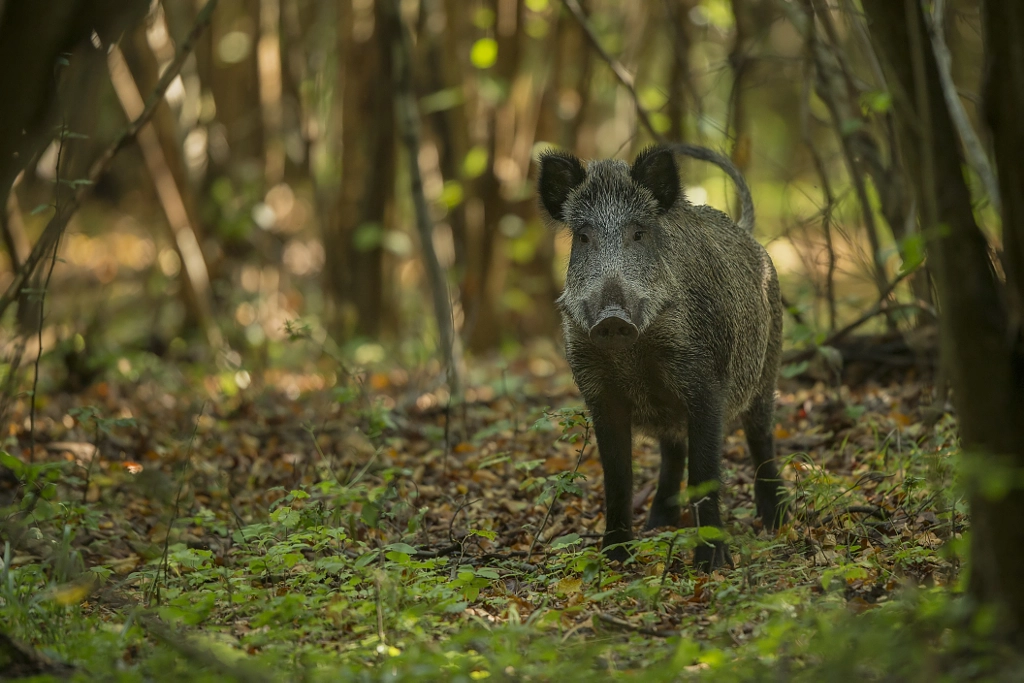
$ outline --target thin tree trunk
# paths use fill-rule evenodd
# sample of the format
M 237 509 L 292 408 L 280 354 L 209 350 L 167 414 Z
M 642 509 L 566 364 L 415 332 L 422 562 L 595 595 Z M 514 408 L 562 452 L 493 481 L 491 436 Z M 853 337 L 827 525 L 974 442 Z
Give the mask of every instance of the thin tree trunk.
M 693 5 L 692 0 L 664 0 L 667 17 L 670 26 L 669 35 L 672 40 L 673 61 L 669 79 L 667 108 L 669 119 L 669 139 L 676 141 L 689 140 L 686 125 L 686 118 L 691 106 L 698 109 L 695 119 L 699 117 L 701 103 L 696 91 L 691 72 L 690 50 L 693 40 L 689 14 Z
M 387 2 L 387 21 L 391 22 L 394 105 L 398 127 L 405 148 L 417 229 L 420 239 L 424 263 L 431 291 L 439 335 L 440 350 L 448 376 L 449 387 L 452 394 L 458 394 L 461 386 L 460 352 L 455 338 L 451 305 L 449 296 L 447 278 L 440 265 L 433 244 L 433 223 L 424 193 L 419 163 L 419 132 L 420 122 L 412 80 L 412 56 L 411 41 L 401 17 L 400 0 L 377 0 Z
M 732 48 L 729 54 L 729 63 L 733 71 L 733 82 L 729 98 L 729 126 L 734 142 L 732 153 L 732 159 L 741 172 L 747 173 L 750 167 L 752 142 L 750 135 L 745 93 L 756 63 L 753 54 L 755 41 L 753 36 L 754 24 L 749 0 L 732 0 L 732 8 L 735 19 L 735 34 Z
M 457 41 L 453 39 L 459 32 L 458 16 L 449 15 L 441 0 L 431 0 L 423 4 L 424 9 L 438 19 L 426 22 L 430 25 L 444 26 L 446 30 L 433 32 L 429 27 L 424 33 L 427 37 L 426 55 L 431 89 L 435 92 L 447 91 L 454 94 L 463 84 L 462 69 L 456 53 Z M 434 113 L 429 117 L 438 143 L 439 165 L 444 181 L 462 182 L 461 166 L 468 149 L 468 126 L 465 102 L 459 102 L 448 108 Z M 463 201 L 449 209 L 448 220 L 451 227 L 455 254 L 454 275 L 460 282 L 468 270 L 466 208 L 466 188 L 463 184 Z
M 1020 371 L 1024 357 L 1021 346 L 1019 303 L 1021 299 L 1021 236 L 1024 223 L 1024 202 L 1018 192 L 1024 177 L 1021 166 L 1024 138 L 1017 122 L 1024 92 L 1024 54 L 1018 37 L 1024 29 L 1024 8 L 1015 0 L 989 0 L 986 30 L 990 55 L 986 99 L 1003 195 L 1008 285 L 1001 287 L 989 257 L 989 245 L 974 220 L 970 195 L 962 174 L 964 159 L 946 103 L 934 55 L 928 46 L 926 28 L 919 0 L 863 0 L 875 44 L 894 72 L 894 96 L 903 155 L 921 200 L 921 219 L 929 237 L 929 258 L 933 260 L 943 314 L 940 318 L 944 359 L 952 382 L 965 461 L 972 518 L 970 595 L 996 612 L 999 636 L 1024 645 L 1024 580 L 1024 493 L 1018 483 L 996 496 L 985 483 L 994 476 L 1000 482 L 1019 482 L 1024 465 L 1024 391 Z
M 159 201 L 167 219 L 168 237 L 181 260 L 181 277 L 186 303 L 192 316 L 200 326 L 213 349 L 222 350 L 223 339 L 212 312 L 210 281 L 207 266 L 181 192 L 162 148 L 155 128 L 150 122 L 138 132 L 137 140 L 148 172 L 154 184 Z M 120 49 L 114 46 L 108 56 L 110 76 L 119 100 L 129 120 L 137 119 L 145 109 L 145 103 Z

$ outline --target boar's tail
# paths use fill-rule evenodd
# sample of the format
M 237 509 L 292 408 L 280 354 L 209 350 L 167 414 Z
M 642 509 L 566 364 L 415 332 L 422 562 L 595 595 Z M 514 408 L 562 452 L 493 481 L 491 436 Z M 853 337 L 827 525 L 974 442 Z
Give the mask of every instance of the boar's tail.
M 712 163 L 718 166 L 728 174 L 736 185 L 741 208 L 741 215 L 736 221 L 738 226 L 748 232 L 752 233 L 754 226 L 754 208 L 751 192 L 741 172 L 730 159 L 722 154 L 701 146 L 682 143 L 673 143 L 670 148 L 676 153 Z

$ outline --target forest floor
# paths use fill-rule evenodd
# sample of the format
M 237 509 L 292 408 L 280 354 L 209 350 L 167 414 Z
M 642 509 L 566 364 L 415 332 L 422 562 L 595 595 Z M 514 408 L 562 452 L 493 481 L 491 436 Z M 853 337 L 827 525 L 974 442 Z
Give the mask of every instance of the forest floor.
M 791 520 L 778 535 L 768 535 L 753 512 L 752 475 L 742 431 L 730 425 L 724 448 L 723 510 L 736 566 L 700 576 L 691 567 L 696 528 L 640 533 L 631 562 L 611 565 L 597 552 L 604 524 L 602 479 L 590 425 L 564 362 L 553 348 L 533 347 L 512 361 L 471 364 L 465 402 L 453 402 L 430 376 L 383 365 L 346 369 L 307 340 L 309 362 L 296 371 L 214 372 L 141 354 L 119 358 L 97 382 L 77 393 L 41 387 L 34 422 L 25 399 L 10 404 L 11 425 L 0 460 L 0 632 L 0 677 L 20 672 L 95 680 L 336 680 L 347 675 L 367 680 L 571 680 L 592 677 L 848 680 L 910 680 L 957 668 L 935 653 L 948 652 L 948 625 L 955 616 L 965 509 L 955 479 L 956 429 L 950 414 L 930 410 L 932 389 L 908 376 L 892 386 L 829 387 L 783 381 L 778 404 L 777 448 L 791 497 Z M 657 476 L 657 445 L 639 438 L 634 448 L 636 529 L 642 528 Z

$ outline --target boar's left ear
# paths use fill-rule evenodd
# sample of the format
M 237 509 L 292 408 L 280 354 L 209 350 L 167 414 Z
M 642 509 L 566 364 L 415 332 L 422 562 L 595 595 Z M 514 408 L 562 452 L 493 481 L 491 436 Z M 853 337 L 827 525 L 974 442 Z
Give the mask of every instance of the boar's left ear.
M 652 146 L 642 151 L 635 160 L 629 172 L 634 182 L 650 190 L 662 211 L 668 211 L 676 202 L 680 193 L 680 182 L 677 168 L 673 153 L 670 148 L 659 146 Z
M 564 221 L 563 206 L 570 193 L 586 179 L 586 172 L 581 161 L 571 153 L 560 151 L 546 151 L 540 157 L 539 162 L 538 191 L 541 203 L 553 220 Z

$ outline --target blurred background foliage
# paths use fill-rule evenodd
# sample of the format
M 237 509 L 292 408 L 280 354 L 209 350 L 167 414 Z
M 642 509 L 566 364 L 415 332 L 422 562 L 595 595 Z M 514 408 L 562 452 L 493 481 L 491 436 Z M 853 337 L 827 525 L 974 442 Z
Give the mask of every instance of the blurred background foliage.
M 559 339 L 556 299 L 564 274 L 569 242 L 543 223 L 536 209 L 533 160 L 540 149 L 555 144 L 587 157 L 630 157 L 653 140 L 638 107 L 659 135 L 727 151 L 749 179 L 758 209 L 757 237 L 767 246 L 781 274 L 792 344 L 815 344 L 881 302 L 888 314 L 874 323 L 891 332 L 927 329 L 933 312 L 931 285 L 921 265 L 924 246 L 894 146 L 892 99 L 855 0 L 652 0 L 641 2 L 586 0 L 580 4 L 596 40 L 632 82 L 630 91 L 588 39 L 584 23 L 556 0 L 403 0 L 400 10 L 413 36 L 413 82 L 422 123 L 418 161 L 434 225 L 432 242 L 446 275 L 456 329 L 469 353 L 515 352 L 525 343 Z M 229 364 L 245 356 L 268 362 L 296 318 L 352 350 L 361 364 L 388 358 L 417 363 L 436 355 L 437 337 L 394 108 L 394 17 L 375 0 L 223 0 L 158 108 L 149 133 L 114 159 L 61 241 L 43 333 L 36 338 L 32 303 L 25 298 L 17 316 L 31 358 L 38 346 L 59 350 L 78 364 L 102 365 L 103 349 L 136 347 L 158 354 L 203 355 L 223 340 Z M 6 288 L 51 214 L 56 177 L 73 185 L 134 116 L 190 30 L 203 2 L 154 2 L 147 16 L 110 53 L 95 40 L 70 54 L 60 76 L 61 123 L 15 183 L 7 205 L 2 286 Z M 969 117 L 975 117 L 982 66 L 978 1 L 953 0 L 940 18 L 952 61 L 951 72 Z M 733 204 L 733 190 L 718 169 L 688 161 L 683 170 L 690 201 L 727 208 Z M 976 210 L 985 231 L 997 235 L 998 216 L 978 188 Z

